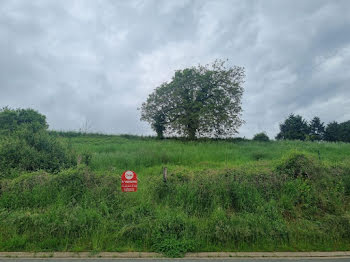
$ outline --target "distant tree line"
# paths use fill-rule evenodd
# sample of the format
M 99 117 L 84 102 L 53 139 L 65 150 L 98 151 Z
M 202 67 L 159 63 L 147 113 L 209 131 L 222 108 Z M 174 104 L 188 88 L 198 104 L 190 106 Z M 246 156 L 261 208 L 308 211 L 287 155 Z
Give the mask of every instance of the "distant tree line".
M 319 117 L 315 117 L 309 122 L 299 115 L 290 114 L 284 122 L 280 124 L 280 131 L 276 137 L 276 139 L 281 140 L 291 140 L 326 141 L 335 142 L 339 141 L 346 142 L 350 142 L 350 121 L 339 123 L 335 121 L 331 122 L 326 125 L 321 121 Z

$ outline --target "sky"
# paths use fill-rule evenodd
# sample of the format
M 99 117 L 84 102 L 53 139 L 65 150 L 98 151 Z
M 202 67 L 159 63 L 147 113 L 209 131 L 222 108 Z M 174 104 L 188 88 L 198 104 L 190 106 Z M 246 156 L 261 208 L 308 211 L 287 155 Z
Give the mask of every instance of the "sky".
M 34 1 L 20 0 L 0 0 L 0 107 L 8 106 L 12 108 L 33 108 L 46 116 L 51 130 L 79 130 L 112 134 L 124 134 L 155 135 L 149 125 L 140 121 L 140 113 L 138 109 L 152 91 L 164 81 L 169 81 L 176 70 L 212 62 L 216 59 L 228 59 L 228 65 L 244 66 L 246 74 L 242 103 L 244 124 L 239 130 L 237 136 L 250 138 L 256 133 L 264 131 L 272 138 L 279 132 L 279 124 L 291 113 L 300 114 L 308 120 L 318 115 L 323 122 L 350 120 L 350 0 L 295 0 L 291 1 L 269 0 L 144 0 L 38 0 Z

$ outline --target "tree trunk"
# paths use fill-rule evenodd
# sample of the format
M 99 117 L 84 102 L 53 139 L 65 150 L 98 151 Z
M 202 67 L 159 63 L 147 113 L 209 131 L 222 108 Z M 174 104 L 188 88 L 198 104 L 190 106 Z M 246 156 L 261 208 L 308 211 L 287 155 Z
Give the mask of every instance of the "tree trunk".
M 195 140 L 196 139 L 195 130 L 191 130 L 189 134 L 189 139 L 191 140 Z
M 196 134 L 197 128 L 193 127 L 195 126 L 190 125 L 189 127 L 188 125 L 188 136 L 189 140 L 195 140 L 196 138 Z
M 164 138 L 163 131 L 164 130 L 159 130 L 155 131 L 157 132 L 157 138 L 159 139 L 163 139 Z

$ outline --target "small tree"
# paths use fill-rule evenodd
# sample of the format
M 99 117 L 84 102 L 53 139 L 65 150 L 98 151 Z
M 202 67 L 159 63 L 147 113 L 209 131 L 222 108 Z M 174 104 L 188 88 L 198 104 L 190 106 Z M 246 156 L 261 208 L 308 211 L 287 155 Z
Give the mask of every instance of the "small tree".
M 309 133 L 309 126 L 306 120 L 304 120 L 300 115 L 296 115 L 292 114 L 283 122 L 285 123 L 280 124 L 280 132 L 276 137 L 276 139 L 298 140 L 305 140 L 307 136 Z
M 241 119 L 241 99 L 243 92 L 244 69 L 236 66 L 227 68 L 225 62 L 217 60 L 210 66 L 199 66 L 176 71 L 174 76 L 169 83 L 164 83 L 154 91 L 142 105 L 141 110 L 141 119 L 150 123 L 152 127 L 157 133 L 158 137 L 162 137 L 164 133 L 175 133 L 186 136 L 190 139 L 194 139 L 198 136 L 219 137 L 229 136 L 235 134 L 243 122 Z
M 254 141 L 268 142 L 269 140 L 269 138 L 265 132 L 260 132 L 262 133 L 255 134 L 253 138 Z
M 318 141 L 323 139 L 325 130 L 325 129 L 323 121 L 322 123 L 319 117 L 314 117 L 311 121 L 309 126 L 310 130 L 310 139 L 313 141 Z

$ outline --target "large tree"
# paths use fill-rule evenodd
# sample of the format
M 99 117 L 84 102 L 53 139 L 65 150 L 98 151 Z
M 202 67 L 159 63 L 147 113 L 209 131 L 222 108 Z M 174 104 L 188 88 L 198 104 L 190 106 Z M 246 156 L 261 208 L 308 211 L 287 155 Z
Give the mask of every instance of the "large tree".
M 306 139 L 308 134 L 309 134 L 309 126 L 306 120 L 303 119 L 302 116 L 298 115 L 291 114 L 284 122 L 284 123 L 280 124 L 280 132 L 276 137 L 276 139 L 297 140 L 304 140 Z
M 225 61 L 217 60 L 210 65 L 193 67 L 176 71 L 170 82 L 167 82 L 158 87 L 149 96 L 146 102 L 142 104 L 141 111 L 141 119 L 150 123 L 152 127 L 157 133 L 158 137 L 162 137 L 164 132 L 170 134 L 175 134 L 186 136 L 190 139 L 194 139 L 199 136 L 214 137 L 220 137 L 231 136 L 236 133 L 243 122 L 241 118 L 241 98 L 243 93 L 244 69 L 238 66 L 226 67 Z

